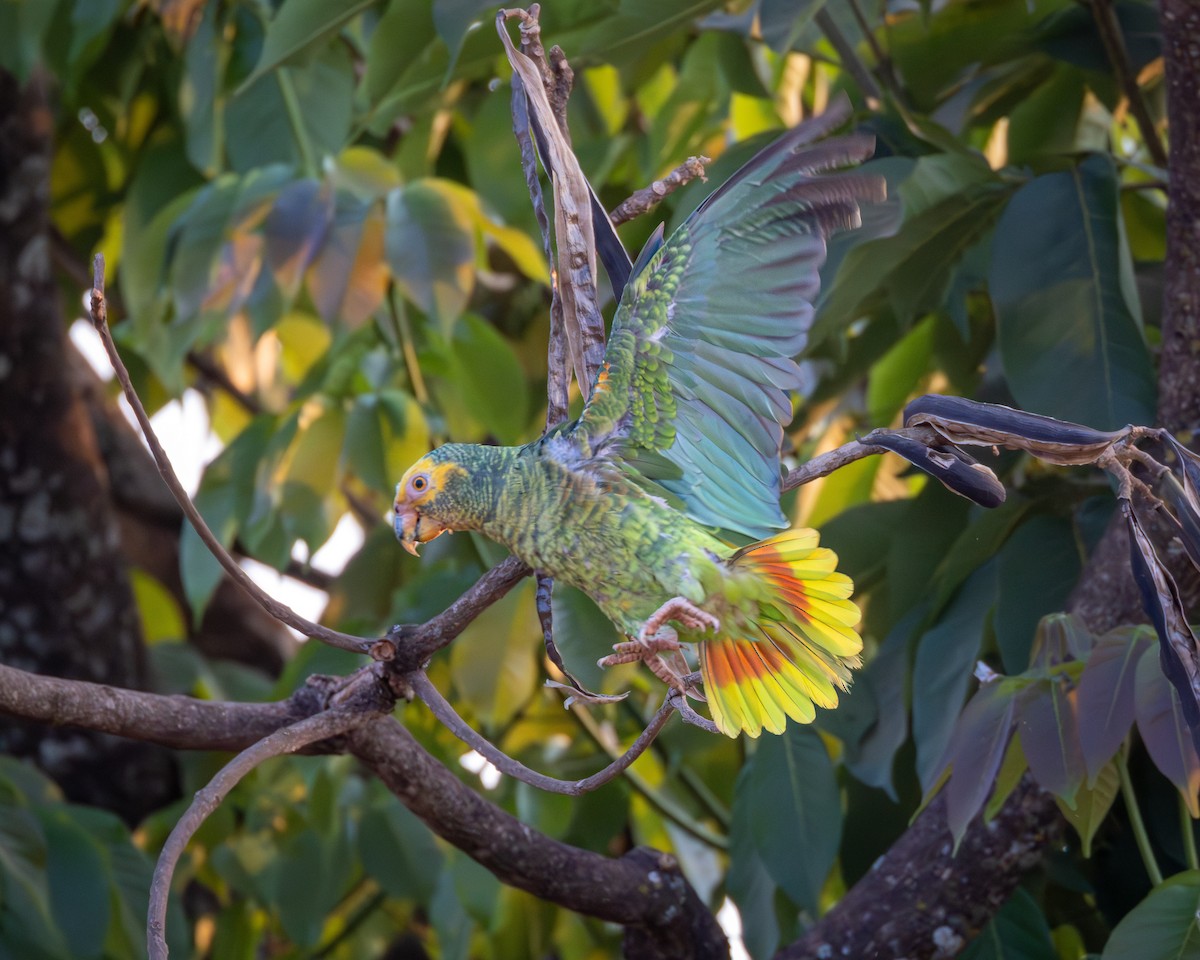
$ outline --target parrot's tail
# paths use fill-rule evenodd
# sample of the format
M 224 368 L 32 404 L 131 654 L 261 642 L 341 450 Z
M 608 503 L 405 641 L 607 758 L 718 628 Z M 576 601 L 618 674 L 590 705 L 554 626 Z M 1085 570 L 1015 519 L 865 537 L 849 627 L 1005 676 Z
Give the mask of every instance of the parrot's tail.
M 705 692 L 714 720 L 721 731 L 732 738 L 743 731 L 756 738 L 763 729 L 782 734 L 788 717 L 802 724 L 814 720 L 816 705 L 830 709 L 838 704 L 837 689 L 847 689 L 851 669 L 860 665 L 861 639 L 853 628 L 860 620 L 859 608 L 849 599 L 854 587 L 849 577 L 836 571 L 837 557 L 831 549 L 819 547 L 817 531 L 797 528 L 738 550 L 729 561 L 731 568 L 756 575 L 765 589 L 757 620 L 739 636 L 723 633 L 699 645 Z

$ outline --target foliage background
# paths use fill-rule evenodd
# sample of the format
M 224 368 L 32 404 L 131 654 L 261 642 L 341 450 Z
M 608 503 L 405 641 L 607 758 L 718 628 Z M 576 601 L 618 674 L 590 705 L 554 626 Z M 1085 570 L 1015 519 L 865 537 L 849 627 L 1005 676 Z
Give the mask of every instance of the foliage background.
M 490 25 L 493 5 L 465 0 L 7 1 L 0 5 L 0 64 L 46 85 L 57 121 L 50 183 L 66 305 L 79 295 L 69 264 L 104 251 L 125 320 L 115 332 L 151 408 L 198 384 L 225 450 L 206 470 L 197 501 L 213 529 L 238 552 L 329 589 L 328 624 L 365 635 L 436 614 L 501 556 L 478 537 L 439 538 L 419 564 L 397 548 L 385 517 L 394 481 L 432 442 L 530 440 L 544 421 L 549 277 L 511 131 L 506 62 Z M 1109 9 L 1161 137 L 1162 50 L 1153 4 L 1009 0 L 916 4 L 554 0 L 541 14 L 546 41 L 561 44 L 577 74 L 569 115 L 576 154 L 608 207 L 695 153 L 713 156 L 709 185 L 692 184 L 621 234 L 635 251 L 661 217 L 671 226 L 774 134 L 849 90 L 893 199 L 833 245 L 786 456 L 795 463 L 877 426 L 894 425 L 907 399 L 932 390 L 1005 403 L 1107 429 L 1154 421 L 1165 202 L 1161 161 L 1134 119 L 1097 21 Z M 859 462 L 788 497 L 794 519 L 819 526 L 860 588 L 868 662 L 843 707 L 781 737 L 734 743 L 673 723 L 625 780 L 573 801 L 503 780 L 486 795 L 550 837 L 613 855 L 640 843 L 674 851 L 702 899 L 739 905 L 750 955 L 763 958 L 793 939 L 883 855 L 948 768 L 951 828 L 999 805 L 1027 765 L 1076 826 L 969 949 L 973 957 L 1167 957 L 1197 949 L 1194 825 L 1200 770 L 1148 640 L 1130 632 L 1094 641 L 1076 621 L 1040 619 L 1061 610 L 1114 505 L 1099 473 L 1055 469 L 1009 453 L 994 461 L 1011 494 L 1003 508 L 985 513 L 882 457 Z M 618 931 L 504 887 L 466 856 L 441 843 L 389 793 L 342 757 L 277 760 L 252 775 L 204 827 L 177 879 L 188 888 L 170 929 L 176 956 L 601 956 L 615 950 Z M 137 957 L 151 855 L 183 808 L 177 800 L 129 831 L 114 815 L 70 801 L 26 764 L 0 762 L 0 951 L 25 957 Z M 554 601 L 559 646 L 585 685 L 635 693 L 621 706 L 571 712 L 548 690 L 529 582 L 488 610 L 429 670 L 469 722 L 514 757 L 561 777 L 585 776 L 642 726 L 662 694 L 648 673 L 591 667 L 616 636 L 585 598 L 560 587 Z M 179 547 L 179 588 L 145 569 L 131 571 L 157 690 L 214 698 L 279 699 L 310 673 L 348 673 L 356 658 L 312 643 L 297 648 L 281 669 L 207 657 L 189 642 L 218 588 L 217 566 L 186 528 Z M 340 576 L 325 579 L 304 564 L 347 513 L 364 528 L 365 542 Z M 461 744 L 416 705 L 401 717 L 426 748 L 469 781 Z M 222 762 L 213 754 L 176 757 L 184 797 Z M 981 658 L 1008 678 L 977 693 L 971 671 Z

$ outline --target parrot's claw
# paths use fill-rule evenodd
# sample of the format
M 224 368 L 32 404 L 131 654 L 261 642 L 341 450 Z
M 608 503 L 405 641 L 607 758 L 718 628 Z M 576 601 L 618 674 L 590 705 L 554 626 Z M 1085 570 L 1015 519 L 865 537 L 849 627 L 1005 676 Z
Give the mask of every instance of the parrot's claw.
M 703 610 L 684 597 L 675 597 L 665 602 L 645 623 L 639 633 L 639 639 L 648 640 L 657 634 L 667 621 L 674 620 L 686 629 L 701 632 L 710 630 L 715 633 L 720 627 L 720 622 L 717 617 Z
M 661 626 L 653 635 L 645 636 L 644 628 L 636 639 L 614 644 L 614 653 L 599 660 L 598 665 L 605 668 L 622 664 L 641 661 L 662 681 L 682 694 L 696 696 L 699 688 L 695 685 L 695 678 L 681 652 L 681 646 L 675 630 L 668 626 Z

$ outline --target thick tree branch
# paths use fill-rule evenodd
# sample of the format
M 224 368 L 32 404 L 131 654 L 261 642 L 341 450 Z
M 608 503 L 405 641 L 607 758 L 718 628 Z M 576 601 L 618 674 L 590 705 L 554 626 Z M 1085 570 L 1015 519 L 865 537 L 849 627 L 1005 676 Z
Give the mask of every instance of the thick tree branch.
M 1045 847 L 1062 833 L 1063 823 L 1053 798 L 1026 777 L 989 826 L 976 822 L 967 832 L 956 855 L 951 854 L 953 842 L 946 824 L 944 795 L 939 796 L 835 908 L 801 938 L 777 954 L 775 960 L 798 960 L 813 957 L 953 957 L 978 933 L 1012 893 L 1021 877 L 1040 862 Z
M 687 884 L 670 855 L 640 850 L 616 860 L 553 841 L 505 813 L 474 792 L 416 743 L 404 728 L 391 717 L 368 719 L 378 705 L 372 699 L 380 666 L 365 669 L 341 687 L 364 692 L 366 706 L 354 707 L 369 720 L 334 748 L 352 752 L 439 836 L 463 850 L 507 883 L 567 908 L 628 926 L 628 941 L 638 944 L 638 957 L 726 957 L 728 946 L 714 918 Z M 241 749 L 309 717 L 326 715 L 330 677 L 301 690 L 286 701 L 270 704 L 217 703 L 117 689 L 100 685 L 41 677 L 0 665 L 0 712 L 48 722 L 68 723 L 183 749 Z
M 1167 248 L 1164 266 L 1164 292 L 1160 370 L 1159 424 L 1172 432 L 1195 431 L 1200 423 L 1200 229 L 1200 74 L 1200 7 L 1189 0 L 1162 0 L 1160 7 L 1163 38 L 1171 151 L 1169 161 L 1170 196 L 1167 211 Z
M 627 927 L 627 956 L 716 958 L 728 956 L 728 945 L 714 917 L 683 878 L 673 856 L 640 848 L 616 860 L 545 838 L 464 786 L 457 778 L 421 748 L 401 724 L 385 718 L 349 735 L 350 751 L 371 768 L 404 803 L 442 837 L 469 855 L 503 882 L 573 910 Z
M 312 686 L 302 687 L 286 700 L 273 703 L 241 703 L 205 701 L 183 696 L 169 696 L 28 673 L 0 664 L 0 713 L 48 724 L 80 727 L 177 749 L 200 750 L 239 750 L 279 728 L 309 716 L 321 708 L 322 695 Z

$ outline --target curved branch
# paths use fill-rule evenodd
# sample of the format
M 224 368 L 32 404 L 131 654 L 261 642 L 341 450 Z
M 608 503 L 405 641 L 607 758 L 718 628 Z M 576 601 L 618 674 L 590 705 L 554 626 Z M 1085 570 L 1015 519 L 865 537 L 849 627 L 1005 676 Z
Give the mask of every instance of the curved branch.
M 461 741 L 471 747 L 503 773 L 539 789 L 567 796 L 581 796 L 613 780 L 628 768 L 651 744 L 670 718 L 676 706 L 673 698 L 669 695 L 649 723 L 627 751 L 603 769 L 588 777 L 575 781 L 562 780 L 542 774 L 527 767 L 505 753 L 471 728 L 457 713 L 423 671 L 417 671 L 407 678 L 417 695 L 437 718 Z
M 375 641 L 342 633 L 311 622 L 265 592 L 245 573 L 212 532 L 183 487 L 158 439 L 112 338 L 107 319 L 107 304 L 104 292 L 104 260 L 102 254 L 96 254 L 94 282 L 90 300 L 92 323 L 100 336 L 124 393 L 134 412 L 159 470 L 177 502 L 204 543 L 228 575 L 276 619 L 311 637 L 336 647 L 364 654 Z
M 151 960 L 167 960 L 168 951 L 165 939 L 166 914 L 172 877 L 179 859 L 191 838 L 207 818 L 245 775 L 269 758 L 298 751 L 316 742 L 343 734 L 369 721 L 379 710 L 390 708 L 379 704 L 367 711 L 362 704 L 351 701 L 274 731 L 237 755 L 218 772 L 207 785 L 197 792 L 193 801 L 171 831 L 159 855 L 151 884 L 147 926 L 147 946 Z

